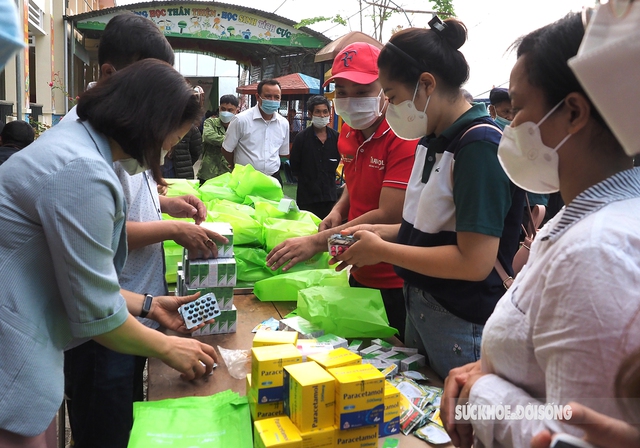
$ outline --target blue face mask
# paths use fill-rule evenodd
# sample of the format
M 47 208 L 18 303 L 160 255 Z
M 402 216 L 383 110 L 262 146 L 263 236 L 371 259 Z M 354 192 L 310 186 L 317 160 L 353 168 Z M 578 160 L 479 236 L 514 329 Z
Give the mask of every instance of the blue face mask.
M 511 121 L 499 116 L 496 116 L 496 117 L 494 120 L 497 125 L 503 130 L 511 124 Z
M 280 106 L 280 101 L 278 100 L 270 100 L 261 98 L 262 102 L 261 100 L 260 109 L 266 114 L 272 114 L 278 111 Z
M 11 1 L 0 1 L 0 71 L 15 52 L 25 46 L 22 30 L 20 26 L 15 2 Z

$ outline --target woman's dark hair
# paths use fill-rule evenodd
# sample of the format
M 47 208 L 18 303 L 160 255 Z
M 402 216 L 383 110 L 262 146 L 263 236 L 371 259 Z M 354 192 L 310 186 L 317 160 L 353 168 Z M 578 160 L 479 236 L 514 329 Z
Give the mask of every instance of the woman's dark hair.
M 544 92 L 546 104 L 550 108 L 557 104 L 570 93 L 577 92 L 583 94 L 588 100 L 588 96 L 568 65 L 567 61 L 576 55 L 584 36 L 584 27 L 580 13 L 570 13 L 560 20 L 536 30 L 516 41 L 512 46 L 517 49 L 517 59 L 526 55 L 525 66 L 529 83 L 533 86 L 540 88 Z M 591 103 L 591 114 L 598 123 L 609 129 L 595 107 Z
M 98 50 L 98 61 L 100 66 L 110 62 L 118 71 L 134 62 L 142 59 L 151 58 L 159 59 L 173 65 L 175 56 L 172 48 L 162 32 L 155 23 L 150 20 L 130 12 L 115 16 L 108 22 L 100 39 Z
M 103 78 L 92 88 L 81 94 L 77 107 L 78 118 L 89 122 L 97 131 L 113 139 L 122 147 L 123 151 L 152 170 L 154 178 L 159 184 L 164 185 L 160 168 L 160 152 L 164 142 L 168 135 L 187 123 L 199 122 L 202 115 L 198 97 L 183 76 L 170 65 L 156 59 L 145 59 L 134 63 L 108 77 Z
M 445 89 L 457 94 L 462 85 L 469 79 L 469 66 L 464 56 L 458 49 L 465 43 L 467 36 L 467 29 L 463 23 L 455 19 L 445 19 L 438 28 L 427 29 L 417 28 L 410 28 L 394 34 L 389 41 L 392 45 L 387 44 L 382 49 L 378 58 L 378 67 L 385 70 L 389 78 L 396 80 L 408 86 L 414 87 L 421 73 L 428 72 L 435 76 Z M 407 56 L 416 62 L 411 63 Z

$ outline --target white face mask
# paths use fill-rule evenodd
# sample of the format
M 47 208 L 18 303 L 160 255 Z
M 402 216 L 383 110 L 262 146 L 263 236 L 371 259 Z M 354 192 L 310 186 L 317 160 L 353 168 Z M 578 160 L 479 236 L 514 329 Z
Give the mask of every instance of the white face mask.
M 563 99 L 547 113 L 537 124 L 532 122 L 524 122 L 515 127 L 506 127 L 498 148 L 498 158 L 507 175 L 515 185 L 529 192 L 543 194 L 553 193 L 559 191 L 558 158 L 557 150 L 567 141 L 571 134 L 567 135 L 555 148 L 548 147 L 542 141 L 539 127 L 564 101 Z
M 236 115 L 232 113 L 227 111 L 221 111 L 219 115 L 220 116 L 220 120 L 224 123 L 229 123 L 235 116 Z
M 144 172 L 149 169 L 149 168 L 144 165 L 141 165 L 136 159 L 132 158 L 128 158 L 119 160 L 120 163 L 124 170 L 131 176 Z M 163 165 L 165 161 L 165 158 L 169 151 L 161 148 L 160 159 L 160 165 Z
M 420 138 L 427 135 L 427 130 L 428 118 L 426 112 L 430 99 L 430 95 L 427 99 L 425 107 L 422 112 L 416 110 L 414 102 L 420 82 L 418 80 L 412 100 L 407 100 L 397 105 L 389 103 L 386 118 L 392 130 L 399 138 L 407 140 L 412 140 Z
M 147 168 L 139 163 L 136 159 L 132 158 L 123 159 L 119 160 L 120 164 L 125 171 L 131 176 L 139 174 L 147 170 Z
M 567 62 L 613 133 L 629 156 L 640 154 L 640 140 L 637 135 L 638 121 L 640 114 L 640 99 L 638 95 L 637 76 L 633 75 L 640 72 L 640 2 L 635 1 L 630 4 L 628 12 L 620 19 L 611 12 L 610 4 L 602 4 L 591 19 L 577 55 Z
M 312 125 L 317 128 L 321 128 L 325 127 L 329 124 L 330 118 L 329 116 L 325 117 L 312 116 Z
M 380 103 L 383 93 L 382 88 L 377 97 L 357 97 L 337 98 L 334 100 L 335 104 L 336 113 L 341 116 L 346 123 L 353 129 L 362 130 L 371 127 L 382 114 L 382 110 Z

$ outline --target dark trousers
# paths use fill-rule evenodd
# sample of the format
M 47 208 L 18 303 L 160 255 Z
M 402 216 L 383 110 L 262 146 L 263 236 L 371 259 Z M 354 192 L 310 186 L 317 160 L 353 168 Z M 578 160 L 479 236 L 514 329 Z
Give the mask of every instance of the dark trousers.
M 133 421 L 133 402 L 143 400 L 143 374 L 146 358 L 118 353 L 107 348 L 93 341 L 88 341 L 80 346 L 65 352 L 65 392 L 68 398 L 67 405 L 74 444 L 74 448 L 127 448 L 129 436 Z
M 377 288 L 380 290 L 389 322 L 390 325 L 398 330 L 397 338 L 404 342 L 405 327 L 406 319 L 406 312 L 403 288 L 397 288 L 387 289 Z M 349 278 L 349 283 L 351 287 L 368 287 L 368 286 L 361 284 L 351 275 Z
M 308 211 L 312 213 L 322 220 L 329 214 L 335 205 L 335 201 L 327 201 L 323 202 L 318 202 L 306 204 L 302 204 L 298 203 L 299 209 Z
M 282 179 L 281 180 L 280 172 L 278 171 L 274 173 L 270 176 L 278 180 L 282 188 L 283 184 Z

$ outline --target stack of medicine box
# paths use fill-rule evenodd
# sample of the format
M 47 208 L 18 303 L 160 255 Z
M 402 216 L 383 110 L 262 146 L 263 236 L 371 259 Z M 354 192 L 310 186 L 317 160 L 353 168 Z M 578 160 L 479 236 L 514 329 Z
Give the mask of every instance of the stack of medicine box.
M 288 359 L 282 358 L 283 374 L 284 410 L 286 414 L 266 418 L 268 411 L 280 413 L 280 409 L 266 409 L 258 401 L 264 402 L 268 392 L 258 390 L 265 386 L 280 385 L 279 381 L 272 380 L 258 384 L 252 379 L 247 379 L 247 393 L 254 418 L 254 447 L 281 447 L 326 448 L 336 446 L 356 448 L 377 447 L 378 436 L 398 433 L 399 424 L 399 391 L 384 379 L 378 369 L 368 364 L 361 364 L 361 357 L 343 348 L 311 355 L 305 363 L 291 363 Z M 261 368 L 256 368 L 256 362 L 264 363 L 265 347 L 258 347 L 263 344 L 284 342 L 286 338 L 293 340 L 291 335 L 277 334 L 294 332 L 266 332 L 257 332 L 254 340 L 252 377 L 259 372 L 266 378 Z M 271 356 L 281 349 L 272 347 L 267 350 Z M 332 386 L 335 391 L 334 402 L 331 398 Z
M 229 223 L 219 222 L 203 222 L 200 226 L 224 236 L 229 240 L 227 244 L 216 243 L 218 250 L 218 257 L 214 259 L 196 259 L 190 260 L 186 248 L 183 252 L 182 269 L 178 268 L 176 291 L 177 295 L 190 295 L 200 291 L 201 295 L 212 293 L 216 296 L 221 313 L 212 324 L 208 324 L 191 334 L 197 336 L 214 334 L 233 333 L 237 332 L 237 310 L 233 302 L 233 292 L 237 278 L 236 262 L 233 250 L 233 229 Z
M 246 391 L 253 420 L 257 421 L 267 418 L 282 415 L 284 411 L 284 373 L 283 368 L 288 365 L 302 362 L 302 356 L 296 345 L 298 332 L 258 330 L 254 337 L 253 347 L 251 351 L 252 361 L 251 375 L 247 375 Z

